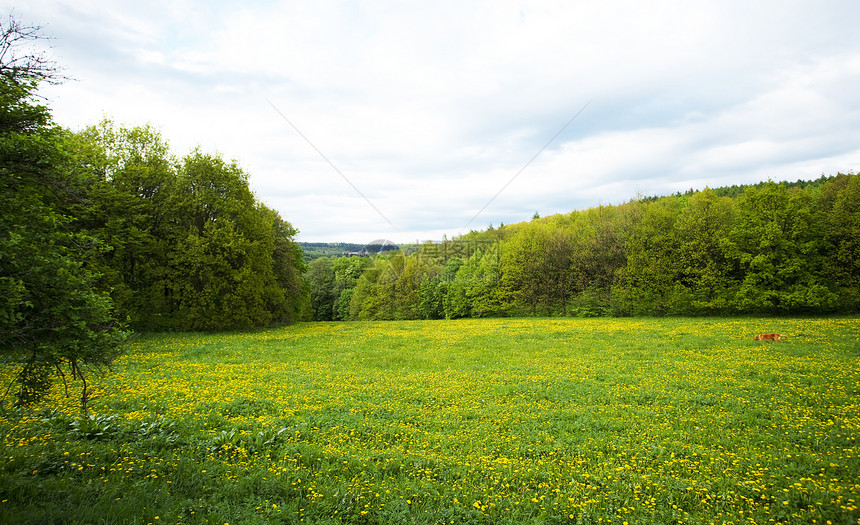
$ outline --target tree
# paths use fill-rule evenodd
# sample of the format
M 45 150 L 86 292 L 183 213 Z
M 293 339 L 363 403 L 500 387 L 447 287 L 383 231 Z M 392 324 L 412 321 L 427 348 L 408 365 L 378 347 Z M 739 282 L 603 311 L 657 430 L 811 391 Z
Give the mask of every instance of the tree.
M 828 211 L 826 234 L 834 256 L 828 257 L 829 274 L 833 276 L 836 283 L 840 290 L 841 301 L 843 308 L 849 311 L 856 311 L 860 306 L 860 176 L 854 175 L 844 181 L 839 181 L 841 187 L 832 206 Z
M 572 268 L 573 246 L 570 234 L 562 228 L 554 228 L 551 233 L 544 247 L 545 253 L 545 263 L 542 269 L 545 274 L 548 285 L 548 298 L 556 302 L 563 315 L 567 315 L 568 302 L 574 293 L 576 276 Z
M 270 210 L 256 201 L 248 186 L 247 176 L 235 162 L 228 163 L 219 157 L 195 151 L 182 159 L 177 172 L 175 190 L 171 193 L 167 211 L 174 224 L 167 283 L 168 302 L 176 328 L 187 330 L 216 330 L 249 328 L 292 319 L 295 312 L 290 310 L 290 300 L 300 295 L 295 282 L 285 283 L 283 278 L 296 279 L 283 273 L 285 269 L 297 268 L 301 260 L 289 246 L 294 230 Z M 285 285 L 292 288 L 290 296 L 286 294 Z M 276 264 L 276 254 L 284 259 Z
M 446 287 L 445 294 L 442 299 L 444 315 L 448 319 L 466 318 L 472 316 L 472 307 L 471 302 L 470 291 L 474 286 L 481 254 L 480 252 L 476 252 L 464 261 L 458 258 L 450 259 L 447 274 L 453 275 L 453 279 Z M 451 268 L 457 271 L 451 272 Z
M 445 307 L 450 288 L 464 262 L 459 257 L 454 256 L 449 258 L 439 272 L 432 276 L 428 276 L 420 285 L 418 294 L 419 300 L 418 309 L 422 318 L 427 319 L 441 319 L 446 317 L 446 311 Z M 433 261 L 437 266 L 439 262 Z
M 271 304 L 270 309 L 273 313 L 273 320 L 277 322 L 292 322 L 298 320 L 308 320 L 310 311 L 309 288 L 303 277 L 306 267 L 303 255 L 303 251 L 295 239 L 299 232 L 291 223 L 281 217 L 278 212 L 260 204 L 259 211 L 272 223 L 273 249 L 271 256 L 272 269 L 277 285 L 284 294 L 284 301 L 278 305 Z
M 248 177 L 237 164 L 196 150 L 177 160 L 159 133 L 148 126 L 127 128 L 105 121 L 76 135 L 74 153 L 78 166 L 100 182 L 98 193 L 75 212 L 81 224 L 93 235 L 106 240 L 113 247 L 91 263 L 97 267 L 105 286 L 110 288 L 119 313 L 136 328 L 148 330 L 214 330 L 244 328 L 299 319 L 308 307 L 308 292 L 302 275 L 305 267 L 300 247 L 293 240 L 296 230 L 276 212 L 257 202 L 249 188 Z
M 726 237 L 734 219 L 734 207 L 732 201 L 725 197 L 718 197 L 714 191 L 706 188 L 704 191 L 698 192 L 689 197 L 675 224 L 675 233 L 677 253 L 673 255 L 676 259 L 679 269 L 678 288 L 684 296 L 683 304 L 676 304 L 676 313 L 689 314 L 714 314 L 727 312 L 731 301 L 731 295 L 737 284 L 735 278 L 737 272 L 734 264 L 726 258 L 721 245 Z
M 335 295 L 334 287 L 335 277 L 335 272 L 332 266 L 331 258 L 322 257 L 311 261 L 307 275 L 307 279 L 310 287 L 310 294 L 311 306 L 313 310 L 313 319 L 317 321 L 329 321 L 333 320 L 334 303 L 340 294 Z
M 61 73 L 55 61 L 50 58 L 46 53 L 34 50 L 35 42 L 47 39 L 42 35 L 42 26 L 29 26 L 24 24 L 10 13 L 5 21 L 0 22 L 0 74 L 22 84 L 30 85 L 34 87 L 40 83 L 58 84 L 67 79 Z
M 506 299 L 511 304 L 522 305 L 526 307 L 532 315 L 536 314 L 538 304 L 543 303 L 541 280 L 541 275 L 536 271 L 540 261 L 540 253 L 542 249 L 540 245 L 540 239 L 533 234 L 533 228 L 528 228 L 518 232 L 506 243 L 502 252 L 502 272 L 500 287 L 508 293 Z
M 639 315 L 664 315 L 671 312 L 674 301 L 678 275 L 677 260 L 675 256 L 677 252 L 676 240 L 673 233 L 674 225 L 679 211 L 680 197 L 669 197 L 647 204 L 644 214 L 634 228 L 627 242 L 627 265 L 620 271 L 616 294 L 623 311 Z
M 42 55 L 18 53 L 20 49 L 39 37 L 37 27 L 26 27 L 10 17 L 0 30 L 0 298 L 0 347 L 4 353 L 23 364 L 17 376 L 17 397 L 23 403 L 36 400 L 49 389 L 51 373 L 56 373 L 65 380 L 67 373 L 82 381 L 81 408 L 85 413 L 90 393 L 87 380 L 90 373 L 108 367 L 120 351 L 120 344 L 127 335 L 113 317 L 111 300 L 107 292 L 97 286 L 98 276 L 87 264 L 88 259 L 110 247 L 80 230 L 69 212 L 93 190 L 94 182 L 74 168 L 75 164 L 67 152 L 68 134 L 53 124 L 49 109 L 36 103 L 38 82 L 57 80 L 53 66 Z
M 501 260 L 499 251 L 499 245 L 490 245 L 485 247 L 485 251 L 481 250 L 475 252 L 467 262 L 468 267 L 474 265 L 474 269 L 469 280 L 466 295 L 470 306 L 471 316 L 479 318 L 506 315 L 510 305 L 504 301 L 504 289 L 498 286 L 501 278 Z
M 169 242 L 175 237 L 175 222 L 171 220 L 168 205 L 176 182 L 175 161 L 170 154 L 168 145 L 157 131 L 149 127 L 117 128 L 113 122 L 105 120 L 97 126 L 88 127 L 74 136 L 71 150 L 79 170 L 89 172 L 92 179 L 103 182 L 96 185 L 89 201 L 79 206 L 75 213 L 82 228 L 105 241 L 112 248 L 90 263 L 97 267 L 103 287 L 110 289 L 118 316 L 128 319 L 132 326 L 139 329 L 158 329 L 164 327 L 164 315 L 169 309 L 167 303 Z
M 348 257 L 344 256 L 336 259 L 332 262 L 332 266 L 334 273 L 333 294 L 335 298 L 333 308 L 333 320 L 345 320 L 349 319 L 349 306 L 354 289 L 363 271 L 367 266 L 368 259 L 364 257 Z
M 574 282 L 574 301 L 577 315 L 592 316 L 607 313 L 611 310 L 613 293 L 619 273 L 626 263 L 627 258 L 626 245 L 632 229 L 642 212 L 644 204 L 637 202 L 632 202 L 619 206 L 601 206 L 572 214 L 576 216 L 570 227 L 573 248 L 571 265 Z
M 836 296 L 822 281 L 824 261 L 823 222 L 809 192 L 801 189 L 788 190 L 784 185 L 769 182 L 758 188 L 749 188 L 739 200 L 738 218 L 723 246 L 728 256 L 737 261 L 744 275 L 734 300 L 741 311 L 777 314 L 810 311 L 827 311 L 836 303 Z
M 501 262 L 499 298 L 505 297 L 504 302 L 516 302 L 527 308 L 534 316 L 540 306 L 551 313 L 553 304 L 557 303 L 560 311 L 565 311 L 567 302 L 572 292 L 572 247 L 569 235 L 564 231 L 545 221 L 531 221 L 503 245 Z
M 372 259 L 372 263 L 366 268 L 357 282 L 350 299 L 349 316 L 350 320 L 371 320 L 394 319 L 395 313 L 394 304 L 392 300 L 394 286 L 398 278 L 398 274 L 402 267 L 402 254 L 400 257 L 392 263 L 387 256 L 377 256 Z

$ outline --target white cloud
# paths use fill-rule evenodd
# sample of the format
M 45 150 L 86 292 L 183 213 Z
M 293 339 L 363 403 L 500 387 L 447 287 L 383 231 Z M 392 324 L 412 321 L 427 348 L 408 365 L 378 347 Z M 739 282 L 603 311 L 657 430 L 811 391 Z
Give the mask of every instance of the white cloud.
M 15 12 L 55 35 L 54 53 L 77 81 L 46 90 L 57 121 L 75 129 L 96 122 L 105 114 L 124 124 L 153 123 L 181 154 L 196 145 L 239 160 L 259 197 L 299 228 L 305 240 L 362 241 L 367 237 L 387 237 L 407 241 L 457 233 L 486 204 L 470 228 L 529 219 L 535 211 L 546 214 L 699 187 L 754 182 L 763 178 L 794 179 L 857 169 L 860 126 L 860 45 L 849 38 L 860 7 L 852 1 L 683 3 L 618 1 L 550 2 L 441 2 L 420 5 L 319 2 L 87 2 L 33 0 Z M 590 100 L 588 108 L 494 200 L 494 196 L 575 113 Z M 377 207 L 384 219 L 328 164 L 328 160 Z M 268 103 L 274 104 L 314 145 L 308 144 Z

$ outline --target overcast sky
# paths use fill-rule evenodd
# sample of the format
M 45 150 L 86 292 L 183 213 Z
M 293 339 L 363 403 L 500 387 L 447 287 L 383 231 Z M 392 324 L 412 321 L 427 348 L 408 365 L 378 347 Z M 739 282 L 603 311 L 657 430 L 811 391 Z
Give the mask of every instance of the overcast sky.
M 54 37 L 52 55 L 75 81 L 43 89 L 59 125 L 78 130 L 107 116 L 124 125 L 153 124 L 181 156 L 196 146 L 240 162 L 257 196 L 300 230 L 299 240 L 366 242 L 380 238 L 403 242 L 451 237 L 466 231 L 604 204 L 618 204 L 636 197 L 768 180 L 810 179 L 860 169 L 860 1 L 842 1 L 487 1 L 393 2 L 140 0 L 135 1 L 31 0 L 14 5 L 1 0 L 23 23 L 45 26 L 44 33 Z

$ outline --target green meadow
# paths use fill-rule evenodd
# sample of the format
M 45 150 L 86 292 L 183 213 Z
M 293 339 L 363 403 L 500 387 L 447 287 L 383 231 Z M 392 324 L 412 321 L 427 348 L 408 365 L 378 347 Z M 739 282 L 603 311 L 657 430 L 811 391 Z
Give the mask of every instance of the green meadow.
M 40 404 L 25 410 L 8 405 L 0 417 L 0 522 L 5 523 L 473 523 L 860 523 L 860 318 L 799 319 L 508 319 L 437 321 L 309 323 L 243 333 L 142 335 L 132 339 L 111 374 L 96 380 L 88 417 L 81 417 L 74 382 L 68 399 L 60 382 Z M 753 342 L 760 331 L 786 334 L 784 343 Z M 13 373 L 12 363 L 1 366 L 5 386 Z

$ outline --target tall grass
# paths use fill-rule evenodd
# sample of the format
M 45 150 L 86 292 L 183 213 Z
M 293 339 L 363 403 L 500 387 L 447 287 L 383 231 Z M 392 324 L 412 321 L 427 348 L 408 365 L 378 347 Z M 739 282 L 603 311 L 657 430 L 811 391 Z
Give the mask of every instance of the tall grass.
M 115 373 L 100 381 L 89 418 L 82 419 L 60 388 L 40 408 L 8 411 L 0 420 L 4 448 L 0 463 L 0 523 L 261 523 L 265 522 L 450 523 L 860 523 L 860 461 L 857 444 L 860 427 L 860 320 L 842 319 L 510 319 L 410 322 L 312 323 L 250 333 L 151 335 L 133 341 Z M 785 343 L 753 342 L 754 333 L 774 331 L 788 335 Z

